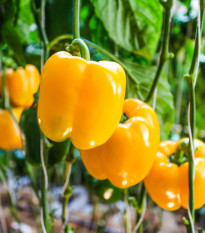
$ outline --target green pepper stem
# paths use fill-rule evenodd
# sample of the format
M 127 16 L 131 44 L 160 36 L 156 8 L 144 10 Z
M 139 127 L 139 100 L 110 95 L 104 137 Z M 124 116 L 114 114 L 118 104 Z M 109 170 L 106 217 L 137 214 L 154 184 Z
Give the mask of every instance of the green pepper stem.
M 42 224 L 43 230 L 47 233 L 49 232 L 49 219 L 48 208 L 47 195 L 48 183 L 48 179 L 46 167 L 47 161 L 47 153 L 45 153 L 45 150 L 44 137 L 45 136 L 41 135 L 40 142 L 40 149 L 41 163 L 42 167 L 41 174 L 42 178 L 41 185 L 41 197 L 42 215 Z
M 40 200 L 40 196 L 39 195 L 37 186 L 33 170 L 32 166 L 27 162 L 26 163 L 26 169 L 32 185 L 34 191 L 38 199 L 39 200 Z
M 65 181 L 62 192 L 63 200 L 62 216 L 62 220 L 64 231 L 64 233 L 67 233 L 68 217 L 68 211 L 67 207 L 69 199 L 72 194 L 72 188 L 69 184 L 70 177 L 71 173 L 72 165 L 73 164 L 75 160 L 74 159 L 74 153 L 75 147 L 71 144 L 67 157 L 65 162 L 64 175 Z
M 129 196 L 128 189 L 126 189 L 128 188 L 124 189 L 124 194 L 125 210 L 125 215 L 124 213 L 125 221 L 125 231 L 126 233 L 130 233 L 132 232 L 131 223 L 131 216 L 129 204 L 128 200 Z
M 75 54 L 76 50 L 78 52 L 80 49 L 80 53 L 81 57 L 89 61 L 90 59 L 90 55 L 89 50 L 87 46 L 83 40 L 81 39 L 80 38 L 80 0 L 73 0 L 73 38 L 74 40 L 72 41 L 71 48 L 74 54 Z M 66 48 L 66 49 L 70 49 L 70 46 Z
M 136 224 L 134 228 L 134 232 L 141 233 L 143 233 L 143 223 L 142 225 L 144 215 L 146 210 L 146 193 L 147 193 L 143 182 L 142 182 L 138 198 L 137 197 L 138 203 L 137 215 Z
M 41 67 L 42 69 L 43 65 L 46 61 L 49 55 L 49 43 L 45 29 L 45 8 L 46 0 L 41 0 L 41 10 L 37 9 L 36 5 L 35 0 L 31 0 L 31 7 L 35 20 L 36 23 L 38 27 L 39 36 L 40 36 L 42 43 L 42 52 Z
M 41 189 L 41 201 L 42 213 L 41 218 L 43 231 L 44 233 L 48 233 L 49 231 L 50 225 L 49 220 L 48 205 L 47 198 L 48 180 L 46 167 L 47 163 L 47 154 L 45 142 L 45 136 L 41 134 L 40 145 L 40 151 L 42 168 L 41 173 L 42 178 Z M 41 71 L 43 67 L 43 66 L 47 59 L 49 55 L 50 48 L 49 47 L 49 43 L 45 29 L 45 10 L 46 0 L 41 0 L 41 5 L 40 9 L 37 9 L 36 5 L 35 0 L 31 0 L 31 7 L 35 20 L 36 23 L 38 27 L 39 36 L 40 36 L 42 43 L 41 66 Z M 39 93 L 39 88 L 38 91 Z
M 167 0 L 166 2 L 164 1 L 160 1 L 163 6 L 165 10 L 164 17 L 163 33 L 162 38 L 163 38 L 163 42 L 159 59 L 159 63 L 158 65 L 156 74 L 153 82 L 147 97 L 146 98 L 145 102 L 149 102 L 149 101 L 152 97 L 159 80 L 161 72 L 166 61 L 169 59 L 173 58 L 173 54 L 170 54 L 168 50 L 169 44 L 169 39 L 171 23 L 171 11 L 173 0 Z
M 198 16 L 198 23 L 197 27 L 194 51 L 192 61 L 189 72 L 185 77 L 187 81 L 189 93 L 189 100 L 188 115 L 189 137 L 189 154 L 188 158 L 189 162 L 189 199 L 188 208 L 189 222 L 189 226 L 187 227 L 187 231 L 191 233 L 194 233 L 195 214 L 194 205 L 194 184 L 195 172 L 194 153 L 194 149 L 195 127 L 195 116 L 196 112 L 195 91 L 195 86 L 197 78 L 199 65 L 199 58 L 201 46 L 201 35 L 202 25 L 204 13 L 204 6 L 203 1 L 200 1 L 200 4 Z
M 77 50 L 77 53 L 80 49 L 80 54 L 83 59 L 84 57 L 84 59 L 89 61 L 90 59 L 90 55 L 89 50 L 85 42 L 81 39 L 74 39 L 72 42 L 71 47 L 73 52 L 75 53 Z M 69 51 L 70 47 L 70 46 L 68 46 L 67 48 Z
M 4 67 L 3 66 L 2 73 L 2 81 L 3 91 L 2 95 L 3 99 L 3 105 L 4 109 L 9 109 L 10 107 L 10 103 L 7 90 L 6 85 L 6 71 Z
M 2 107 L 4 109 L 8 109 L 10 108 L 10 104 L 7 90 L 6 85 L 6 70 L 2 62 L 2 58 L 1 60 L 2 55 L 2 51 L 0 49 L 0 70 L 2 70 L 2 86 L 3 90 L 2 95 L 3 102 Z
M 73 31 L 74 39 L 76 39 L 80 38 L 80 0 L 73 0 Z

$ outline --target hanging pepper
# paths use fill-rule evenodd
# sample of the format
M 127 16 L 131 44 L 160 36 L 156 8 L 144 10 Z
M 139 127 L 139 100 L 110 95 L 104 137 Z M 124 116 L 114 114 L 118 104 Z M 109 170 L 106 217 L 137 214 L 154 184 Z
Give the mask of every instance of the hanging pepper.
M 177 210 L 182 206 L 187 209 L 188 203 L 189 192 L 188 175 L 188 162 L 185 161 L 183 164 L 179 165 L 170 161 L 171 159 L 171 155 L 177 152 L 180 146 L 188 144 L 189 138 L 184 138 L 175 143 L 168 141 L 164 141 L 160 143 L 160 148 L 152 168 L 150 172 L 144 181 L 145 186 L 149 194 L 153 200 L 158 205 L 162 208 L 168 210 Z M 195 178 L 194 182 L 195 196 L 195 209 L 199 208 L 205 204 L 205 196 L 203 195 L 205 191 L 205 144 L 201 141 L 195 138 L 194 145 L 196 149 L 195 154 Z
M 0 149 L 5 150 L 22 149 L 22 145 L 20 128 L 18 126 L 12 117 L 8 110 L 4 110 L 0 109 Z
M 88 150 L 80 150 L 81 157 L 87 169 L 91 175 L 98 179 L 109 179 L 111 183 L 120 188 L 125 188 L 136 184 L 143 180 L 151 168 L 155 158 L 159 146 L 160 134 L 159 125 L 156 113 L 148 104 L 136 99 L 127 99 L 124 103 L 124 107 L 123 111 L 129 119 L 124 123 L 120 123 L 109 140 L 104 144 L 98 147 Z
M 31 65 L 26 65 L 24 70 L 24 68 L 23 67 L 19 67 L 16 71 L 14 69 L 10 68 L 6 69 L 6 86 L 11 103 L 15 106 L 28 107 L 33 103 L 34 99 L 33 95 L 37 92 L 39 85 L 40 79 L 40 75 L 38 70 L 35 66 Z M 0 91 L 2 94 L 2 76 L 0 73 Z
M 49 58 L 43 68 L 40 86 L 40 92 L 38 110 L 38 122 L 43 133 L 49 138 L 54 141 L 63 141 L 69 137 L 76 148 L 83 149 L 89 149 L 101 145 L 110 138 L 120 120 L 125 92 L 126 78 L 123 68 L 117 63 L 106 61 L 97 62 L 84 60 L 83 58 L 72 56 L 67 52 L 58 52 Z

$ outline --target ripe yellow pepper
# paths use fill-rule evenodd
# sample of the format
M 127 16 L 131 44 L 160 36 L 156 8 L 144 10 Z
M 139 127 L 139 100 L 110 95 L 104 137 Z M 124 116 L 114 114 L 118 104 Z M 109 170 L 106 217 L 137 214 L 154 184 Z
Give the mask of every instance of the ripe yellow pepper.
M 6 150 L 21 149 L 22 149 L 22 145 L 20 128 L 19 127 L 14 120 L 8 111 L 9 110 L 2 110 L 1 108 L 0 113 L 0 149 Z
M 82 149 L 89 149 L 100 145 L 109 139 L 117 126 L 121 116 L 125 92 L 126 78 L 123 68 L 118 64 L 113 62 L 105 61 L 96 62 L 92 61 L 87 61 L 79 57 L 72 56 L 67 52 L 61 51 L 51 56 L 47 61 L 42 71 L 40 86 L 40 92 L 38 110 L 38 121 L 41 129 L 46 136 L 50 139 L 57 142 L 70 138 L 75 147 Z
M 173 211 L 178 209 L 182 206 L 187 209 L 188 203 L 189 192 L 188 177 L 188 161 L 179 166 L 177 164 L 169 162 L 169 156 L 176 152 L 178 146 L 183 142 L 188 141 L 188 138 L 184 138 L 175 143 L 168 141 L 161 142 L 160 148 L 152 168 L 150 172 L 144 181 L 145 186 L 149 194 L 153 200 L 158 205 L 162 208 L 168 210 Z M 195 153 L 195 178 L 194 182 L 195 196 L 195 209 L 199 208 L 205 204 L 205 198 L 204 194 L 205 190 L 205 145 L 202 141 L 195 139 L 194 141 L 194 145 L 197 149 Z
M 120 188 L 125 188 L 134 185 L 143 180 L 150 170 L 155 159 L 158 148 L 159 147 L 160 135 L 159 125 L 157 116 L 154 110 L 148 104 L 136 99 L 127 99 L 124 103 L 124 113 L 130 118 L 124 123 L 120 123 L 109 140 L 104 144 L 98 147 L 88 150 L 79 150 L 84 164 L 91 175 L 98 179 L 109 179 L 111 183 Z
M 33 103 L 34 99 L 33 95 L 37 92 L 39 85 L 40 79 L 40 75 L 38 70 L 35 66 L 31 65 L 26 65 L 25 68 L 20 67 L 15 71 L 14 69 L 10 68 L 6 69 L 6 85 L 9 97 L 11 101 L 14 106 L 28 107 Z M 2 74 L 0 74 L 0 90 L 2 93 Z
M 12 110 L 12 112 L 17 121 L 19 122 L 23 111 L 25 109 L 22 107 L 13 107 Z

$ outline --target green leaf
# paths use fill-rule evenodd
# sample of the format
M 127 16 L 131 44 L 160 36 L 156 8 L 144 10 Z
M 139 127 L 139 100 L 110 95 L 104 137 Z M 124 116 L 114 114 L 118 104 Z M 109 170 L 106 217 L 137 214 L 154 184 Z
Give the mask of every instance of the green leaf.
M 151 59 L 157 47 L 161 32 L 162 22 L 162 9 L 161 5 L 158 0 L 103 0 L 90 0 L 93 4 L 95 8 L 96 13 L 103 23 L 109 35 L 114 41 L 118 45 L 129 51 L 137 53 L 147 58 Z
M 5 5 L 4 12 L 4 13 L 2 17 L 2 23 L 1 27 L 2 35 L 3 42 L 7 44 L 14 54 L 15 57 L 20 65 L 25 65 L 26 61 L 25 60 L 25 48 L 31 41 L 32 40 L 36 40 L 34 41 L 39 42 L 38 34 L 37 33 L 37 29 L 35 26 L 33 15 L 32 10 L 31 12 L 30 1 L 28 0 L 8 0 Z
M 173 98 L 172 94 L 170 90 L 170 85 L 169 85 L 167 76 L 163 74 L 160 78 L 157 88 L 156 113 L 157 113 L 160 125 L 161 140 L 167 139 L 169 137 L 170 131 L 171 128 L 174 121 L 174 105 Z M 156 71 L 156 67 L 152 67 L 140 65 L 139 64 L 127 61 L 124 61 L 125 64 L 134 78 L 135 80 L 128 79 L 127 90 L 127 98 L 134 97 L 145 100 L 144 99 L 146 98 L 151 86 L 152 82 L 153 82 Z

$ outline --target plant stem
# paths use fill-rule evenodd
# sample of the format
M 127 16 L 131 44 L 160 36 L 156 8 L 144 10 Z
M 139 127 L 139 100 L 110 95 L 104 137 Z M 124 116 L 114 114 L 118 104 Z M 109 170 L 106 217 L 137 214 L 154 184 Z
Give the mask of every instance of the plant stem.
M 46 150 L 45 137 L 44 135 L 41 135 L 40 144 L 40 149 L 41 163 L 42 167 L 41 174 L 42 179 L 41 184 L 41 202 L 43 218 L 43 224 L 42 222 L 43 227 L 46 232 L 49 232 L 49 221 L 48 204 L 47 195 L 48 183 L 48 179 L 47 172 L 46 168 L 48 151 Z
M 42 30 L 42 55 L 41 70 L 43 66 L 48 58 L 49 52 L 48 47 L 49 49 L 48 44 L 49 44 L 46 33 L 45 28 L 45 8 L 46 0 L 41 0 L 41 25 L 40 30 Z
M 72 50 L 74 54 L 80 50 L 80 54 L 83 59 L 84 57 L 84 59 L 89 61 L 90 59 L 90 55 L 89 50 L 85 42 L 81 39 L 74 39 L 72 42 L 71 46 L 68 46 L 69 47 L 67 47 L 69 51 L 70 49 L 70 47 L 71 47 Z
M 124 214 L 125 218 L 125 231 L 126 233 L 130 233 L 132 232 L 131 229 L 131 216 L 130 209 L 128 201 L 129 195 L 127 187 L 125 190 L 124 188 L 124 201 L 126 206 L 125 215 Z
M 6 70 L 2 62 L 2 58 L 1 60 L 2 55 L 2 51 L 0 49 L 0 70 L 2 70 L 2 86 L 3 90 L 2 94 L 3 104 L 2 108 L 5 109 L 9 109 L 10 107 L 10 103 L 7 90 L 6 85 Z
M 67 208 L 67 207 L 69 199 L 72 194 L 72 192 L 73 188 L 69 185 L 70 176 L 71 174 L 72 164 L 73 164 L 75 160 L 74 157 L 74 153 L 75 147 L 71 144 L 68 155 L 67 156 L 65 163 L 64 174 L 65 182 L 63 188 L 62 194 L 63 198 L 62 218 L 63 228 L 64 226 L 64 232 L 67 233 L 68 213 Z
M 73 39 L 77 39 L 80 38 L 80 0 L 73 0 Z
M 136 224 L 134 228 L 134 232 L 141 233 L 143 232 L 143 225 L 142 223 L 146 208 L 146 190 L 144 185 L 143 182 L 142 183 L 139 194 L 137 198 L 138 202 L 138 208 L 136 210 L 137 215 Z
M 46 142 L 46 138 L 42 133 L 40 140 L 40 151 L 42 168 L 41 173 L 42 178 L 41 189 L 41 196 L 42 216 L 42 223 L 43 231 L 45 232 L 49 232 L 50 224 L 49 220 L 48 205 L 47 195 L 48 183 L 47 168 L 46 170 L 47 163 L 47 159 L 48 149 Z M 40 36 L 42 43 L 41 65 L 41 71 L 43 67 L 43 66 L 47 59 L 48 58 L 50 49 L 49 48 L 49 43 L 45 29 L 45 10 L 46 0 L 41 0 L 41 5 L 40 9 L 37 9 L 36 5 L 35 0 L 31 0 L 31 8 L 33 12 L 36 23 L 38 27 L 39 36 Z
M 40 196 L 39 195 L 37 186 L 33 170 L 31 165 L 27 162 L 26 163 L 26 169 L 28 174 L 33 188 L 36 195 L 38 199 L 39 200 L 40 200 Z
M 45 0 L 41 0 L 41 10 L 37 9 L 36 5 L 35 0 L 31 0 L 31 7 L 35 20 L 36 23 L 38 27 L 39 36 L 40 36 L 42 43 L 42 60 L 41 64 L 46 62 L 45 61 L 47 60 L 49 53 L 49 43 L 45 29 L 45 5 L 46 1 Z
M 3 101 L 3 105 L 4 109 L 8 109 L 10 108 L 10 104 L 7 90 L 6 85 L 6 71 L 4 67 L 3 66 L 2 73 L 3 71 L 2 79 L 3 93 L 2 92 Z
M 145 102 L 148 102 L 152 97 L 158 82 L 160 77 L 161 72 L 166 61 L 171 58 L 173 57 L 173 55 L 169 53 L 168 49 L 169 45 L 169 38 L 171 23 L 171 9 L 173 1 L 174 0 L 168 0 L 165 2 L 161 2 L 165 10 L 164 16 L 163 35 L 162 34 L 163 40 L 159 62 L 156 74 L 150 90 L 146 99 Z
M 189 135 L 189 154 L 188 158 L 189 162 L 189 204 L 188 208 L 189 220 L 189 226 L 187 231 L 193 233 L 194 231 L 195 216 L 194 203 L 194 186 L 195 170 L 194 153 L 194 149 L 195 127 L 195 116 L 196 112 L 195 91 L 195 86 L 197 78 L 198 71 L 199 65 L 199 59 L 201 44 L 201 33 L 204 11 L 204 5 L 202 5 L 202 1 L 200 1 L 199 13 L 198 18 L 198 24 L 197 28 L 194 52 L 191 65 L 189 72 L 185 77 L 187 81 L 189 92 L 189 104 L 188 113 Z

